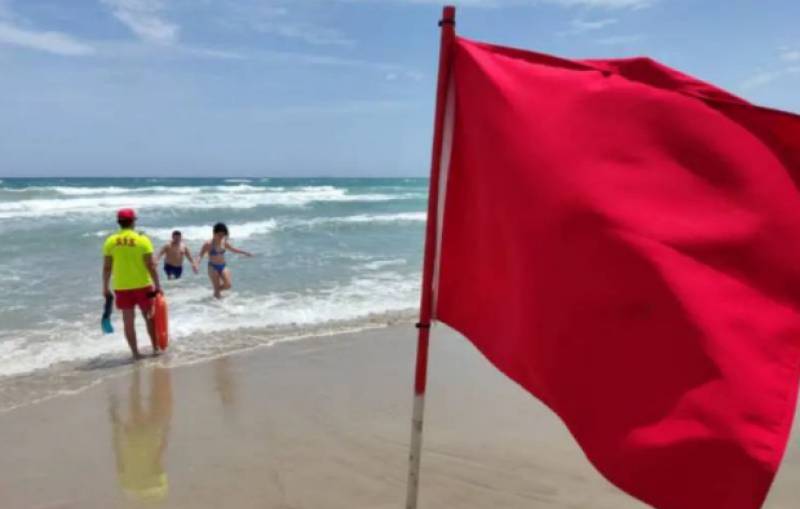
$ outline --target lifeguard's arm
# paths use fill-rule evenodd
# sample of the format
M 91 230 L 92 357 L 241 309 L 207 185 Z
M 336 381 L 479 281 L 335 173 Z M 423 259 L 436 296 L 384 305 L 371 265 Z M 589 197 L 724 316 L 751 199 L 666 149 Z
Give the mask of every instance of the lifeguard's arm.
M 104 256 L 103 267 L 102 272 L 103 294 L 105 297 L 111 293 L 109 284 L 112 272 L 113 260 L 112 256 Z
M 152 253 L 148 253 L 143 255 L 145 264 L 152 279 L 155 287 L 155 290 L 158 291 L 161 289 L 160 281 L 158 271 L 156 267 L 156 263 L 153 258 Z
M 252 253 L 242 250 L 236 248 L 226 241 L 225 246 L 226 244 L 226 249 L 230 250 L 231 252 L 249 257 L 252 257 L 253 255 Z

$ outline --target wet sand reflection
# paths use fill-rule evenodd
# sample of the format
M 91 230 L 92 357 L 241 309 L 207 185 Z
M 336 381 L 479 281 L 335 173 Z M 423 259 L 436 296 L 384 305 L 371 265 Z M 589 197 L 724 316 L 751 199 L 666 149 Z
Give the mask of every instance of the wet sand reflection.
M 236 409 L 236 394 L 237 390 L 236 383 L 231 373 L 230 363 L 230 359 L 226 357 L 221 357 L 213 361 L 214 369 L 214 383 L 215 389 L 219 396 L 223 408 L 227 411 L 225 415 L 232 415 Z
M 117 478 L 121 489 L 131 499 L 151 503 L 164 500 L 168 493 L 168 477 L 163 465 L 163 458 L 167 446 L 173 403 L 170 370 L 156 367 L 149 369 L 138 366 L 131 377 L 126 411 L 121 411 L 119 402 L 116 396 L 110 396 L 109 410 L 112 428 L 113 448 L 116 460 Z M 150 371 L 149 398 L 145 399 L 142 389 L 142 371 Z

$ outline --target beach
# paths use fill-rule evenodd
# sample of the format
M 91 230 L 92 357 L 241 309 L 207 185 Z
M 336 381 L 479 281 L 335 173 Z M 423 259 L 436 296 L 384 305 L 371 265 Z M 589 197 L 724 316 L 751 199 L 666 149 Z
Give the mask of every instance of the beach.
M 100 330 L 102 242 L 115 231 L 117 209 L 131 206 L 140 217 L 135 228 L 149 237 L 158 251 L 177 229 L 196 258 L 203 243 L 211 238 L 213 223 L 226 222 L 232 245 L 256 254 L 249 259 L 228 252 L 227 261 L 234 287 L 222 301 L 213 298 L 205 260 L 196 275 L 186 260 L 181 280 L 167 280 L 160 263 L 159 270 L 170 309 L 172 362 L 189 363 L 226 353 L 303 336 L 355 330 L 410 316 L 418 301 L 428 179 L 308 178 L 52 178 L 48 179 L 4 179 L 0 184 L 0 226 L 10 241 L 0 243 L 0 278 L 6 286 L 0 297 L 0 410 L 85 387 L 108 375 L 129 356 L 119 311 L 112 313 L 113 334 L 105 335 Z M 139 319 L 139 336 L 144 339 L 144 326 Z
M 800 509 L 800 93 L 800 2 L 682 2 L 662 0 L 471 0 L 441 4 L 428 0 L 204 0 L 0 0 L 0 492 L 1 509 Z
M 0 413 L 0 442 L 6 445 L 0 459 L 0 491 L 4 508 L 126 508 L 149 507 L 190 508 L 395 508 L 404 506 L 410 421 L 415 330 L 409 322 L 354 333 L 322 336 L 258 347 L 189 364 L 175 365 L 169 355 L 120 370 L 87 388 Z M 559 420 L 541 404 L 493 368 L 465 339 L 441 325 L 433 329 L 419 507 L 627 509 L 647 507 L 610 486 L 590 465 Z M 765 509 L 794 509 L 800 497 L 800 427 L 796 421 L 788 452 Z

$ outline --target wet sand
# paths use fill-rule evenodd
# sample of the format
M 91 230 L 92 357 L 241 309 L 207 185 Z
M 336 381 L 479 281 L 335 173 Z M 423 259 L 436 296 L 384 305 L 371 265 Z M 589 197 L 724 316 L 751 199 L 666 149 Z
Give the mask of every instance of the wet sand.
M 406 325 L 345 335 L 309 339 L 239 353 L 200 364 L 170 369 L 168 358 L 145 362 L 131 373 L 112 378 L 78 394 L 60 397 L 0 414 L 0 507 L 9 508 L 61 509 L 66 508 L 404 508 L 415 331 Z M 437 327 L 432 340 L 430 382 L 425 431 L 420 504 L 421 508 L 537 508 L 630 509 L 647 507 L 618 491 L 593 470 L 559 421 L 547 409 L 492 368 L 463 338 Z M 787 457 L 765 508 L 796 509 L 800 500 L 800 422 L 796 421 Z

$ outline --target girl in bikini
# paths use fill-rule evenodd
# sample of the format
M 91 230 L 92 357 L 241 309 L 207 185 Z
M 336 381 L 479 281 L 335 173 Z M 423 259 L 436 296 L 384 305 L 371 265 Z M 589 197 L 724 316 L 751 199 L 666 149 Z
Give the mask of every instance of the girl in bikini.
M 225 254 L 226 250 L 249 257 L 254 256 L 250 253 L 233 247 L 228 241 L 229 234 L 227 226 L 223 223 L 216 223 L 213 228 L 213 236 L 211 240 L 204 243 L 199 256 L 201 262 L 206 253 L 209 255 L 208 269 L 208 274 L 214 290 L 214 297 L 218 299 L 222 297 L 222 290 L 227 290 L 231 288 L 232 284 L 230 271 L 226 267 Z

